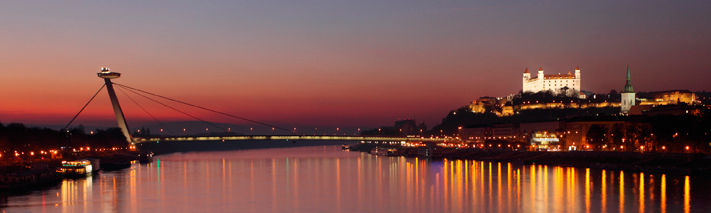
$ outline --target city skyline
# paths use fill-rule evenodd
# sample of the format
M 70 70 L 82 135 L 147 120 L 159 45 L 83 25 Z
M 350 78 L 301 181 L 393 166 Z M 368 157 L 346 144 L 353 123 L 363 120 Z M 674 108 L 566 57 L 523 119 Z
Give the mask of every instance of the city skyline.
M 413 118 L 432 127 L 449 111 L 481 96 L 503 96 L 521 91 L 520 77 L 525 68 L 533 70 L 543 67 L 547 73 L 567 73 L 579 66 L 584 76 L 581 89 L 601 93 L 623 90 L 626 66 L 630 65 L 636 91 L 656 91 L 677 89 L 708 90 L 711 44 L 709 40 L 711 16 L 706 13 L 711 5 L 705 2 L 658 2 L 641 4 L 637 2 L 524 2 L 466 3 L 440 2 L 345 2 L 337 3 L 253 2 L 249 3 L 215 2 L 208 4 L 189 2 L 116 4 L 110 3 L 64 3 L 47 1 L 0 3 L 0 18 L 9 22 L 0 35 L 1 57 L 0 99 L 5 100 L 0 107 L 0 123 L 65 124 L 101 85 L 95 74 L 104 65 L 125 76 L 115 82 L 260 121 L 335 127 L 346 123 L 353 126 L 372 127 L 392 124 L 396 119 Z M 115 125 L 108 98 L 103 92 L 79 119 L 78 123 Z M 182 115 L 162 109 L 139 97 L 131 96 L 162 120 L 189 120 Z M 128 121 L 152 119 L 118 91 Z M 216 122 L 239 123 L 232 119 L 218 117 L 210 113 L 195 111 L 196 115 Z

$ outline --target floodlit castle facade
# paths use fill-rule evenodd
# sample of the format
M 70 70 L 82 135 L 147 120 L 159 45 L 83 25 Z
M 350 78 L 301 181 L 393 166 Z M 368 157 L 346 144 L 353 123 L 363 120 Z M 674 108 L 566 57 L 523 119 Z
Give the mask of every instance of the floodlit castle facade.
M 569 71 L 567 74 L 545 74 L 542 66 L 538 71 L 537 75 L 532 77 L 530 72 L 527 67 L 523 74 L 523 92 L 531 92 L 535 93 L 543 91 L 551 90 L 554 94 L 562 91 L 561 89 L 567 88 L 568 91 L 573 91 L 580 92 L 581 76 L 580 70 L 577 66 L 574 73 Z

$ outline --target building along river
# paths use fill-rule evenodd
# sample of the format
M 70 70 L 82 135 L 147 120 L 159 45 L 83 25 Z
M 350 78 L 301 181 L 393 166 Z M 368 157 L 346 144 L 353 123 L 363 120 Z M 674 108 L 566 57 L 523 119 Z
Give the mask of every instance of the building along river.
M 319 146 L 247 150 L 179 153 L 156 156 L 153 162 L 148 164 L 133 164 L 131 168 L 113 172 L 106 172 L 82 179 L 65 179 L 60 185 L 24 193 L 2 195 L 2 210 L 9 212 L 711 212 L 711 181 L 707 177 L 666 175 L 539 165 L 517 165 L 505 163 L 464 160 L 433 160 L 414 158 L 377 156 L 359 152 L 342 151 L 340 146 Z

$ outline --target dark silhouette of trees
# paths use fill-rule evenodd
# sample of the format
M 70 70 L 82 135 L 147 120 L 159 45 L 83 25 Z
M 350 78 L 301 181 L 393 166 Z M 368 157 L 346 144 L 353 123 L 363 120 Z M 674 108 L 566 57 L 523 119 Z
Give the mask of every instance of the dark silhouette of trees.
M 112 128 L 104 130 L 95 130 L 93 135 L 86 135 L 83 125 L 68 130 L 55 130 L 47 128 L 27 127 L 23 124 L 17 123 L 12 123 L 6 126 L 0 124 L 0 148 L 3 153 L 11 153 L 15 151 L 22 152 L 36 152 L 42 150 L 59 150 L 63 147 L 93 147 L 100 148 L 123 147 L 128 146 L 120 128 Z M 3 157 L 13 155 L 4 154 Z
M 608 143 L 608 139 L 607 136 L 608 134 L 609 136 L 607 127 L 602 125 L 592 125 L 586 134 L 587 142 L 592 145 L 594 150 L 602 150 L 602 147 Z

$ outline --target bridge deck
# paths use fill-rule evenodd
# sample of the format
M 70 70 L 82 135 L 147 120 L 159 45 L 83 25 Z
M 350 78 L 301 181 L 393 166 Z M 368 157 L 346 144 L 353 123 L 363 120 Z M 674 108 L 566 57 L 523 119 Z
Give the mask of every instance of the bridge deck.
M 450 138 L 445 139 L 441 138 L 404 137 L 374 136 L 312 136 L 304 135 L 300 136 L 296 135 L 246 135 L 244 136 L 196 136 L 174 137 L 151 137 L 147 138 L 137 137 L 132 138 L 134 143 L 141 143 L 163 141 L 216 141 L 223 140 L 227 141 L 252 140 L 324 140 L 347 141 L 396 141 L 419 142 L 454 142 L 457 140 Z

